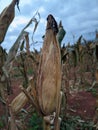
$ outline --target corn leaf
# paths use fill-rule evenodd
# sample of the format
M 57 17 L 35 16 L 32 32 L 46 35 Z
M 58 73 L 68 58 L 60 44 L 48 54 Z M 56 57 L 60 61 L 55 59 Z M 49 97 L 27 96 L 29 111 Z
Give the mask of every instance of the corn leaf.
M 8 55 L 7 60 L 4 65 L 3 68 L 3 70 L 6 76 L 8 77 L 8 73 L 10 73 L 8 71 L 10 67 L 10 64 L 14 59 L 17 53 L 19 46 L 21 42 L 21 41 L 27 33 L 27 32 L 24 30 L 30 26 L 31 23 L 32 25 L 32 19 L 30 19 L 30 21 L 28 23 L 23 29 L 18 37 L 16 41 L 13 45 L 9 51 Z

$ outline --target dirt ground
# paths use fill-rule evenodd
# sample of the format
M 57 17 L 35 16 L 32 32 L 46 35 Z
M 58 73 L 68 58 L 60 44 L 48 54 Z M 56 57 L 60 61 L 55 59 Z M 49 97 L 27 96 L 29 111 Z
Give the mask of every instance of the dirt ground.
M 76 93 L 75 91 L 73 94 L 68 95 L 67 99 L 68 107 L 67 113 L 69 113 L 71 115 L 76 116 L 80 116 L 82 119 L 87 120 L 94 120 L 95 115 L 96 115 L 95 111 L 96 103 L 96 99 L 91 92 L 85 91 L 81 91 Z M 12 79 L 12 84 L 13 94 L 9 95 L 7 95 L 8 104 L 10 104 L 13 99 L 21 92 L 21 88 L 20 90 L 19 85 L 21 84 L 21 80 L 14 79 L 13 81 Z M 5 109 L 6 109 L 4 104 L 0 101 L 0 117 L 2 117 L 5 113 Z
M 69 110 L 68 112 L 72 115 L 77 115 L 86 120 L 89 120 L 87 119 L 92 120 L 94 118 L 95 114 L 96 100 L 96 99 L 92 94 L 91 92 L 84 91 L 80 91 L 82 92 L 74 93 L 74 94 L 69 96 L 68 98 L 68 102 Z

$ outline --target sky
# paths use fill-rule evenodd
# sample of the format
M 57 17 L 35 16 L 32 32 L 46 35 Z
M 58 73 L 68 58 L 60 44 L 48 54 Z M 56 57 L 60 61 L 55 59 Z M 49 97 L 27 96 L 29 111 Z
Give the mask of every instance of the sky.
M 38 41 L 38 43 L 34 44 L 31 43 L 31 49 L 35 48 L 38 49 L 42 47 L 42 43 L 43 43 L 42 37 L 45 33 L 46 25 L 46 19 L 49 14 L 52 14 L 55 18 L 58 24 L 61 19 L 64 29 L 66 30 L 66 34 L 62 42 L 62 44 L 68 45 L 67 44 L 69 43 L 67 42 L 74 43 L 80 35 L 84 35 L 85 38 L 85 35 L 87 39 L 92 38 L 94 38 L 95 37 L 91 34 L 94 32 L 97 30 L 98 30 L 98 0 L 51 0 L 20 0 L 20 4 L 19 5 L 20 9 L 20 13 L 17 8 L 16 6 L 15 9 L 15 17 L 8 30 L 4 41 L 2 44 L 2 45 L 5 49 L 9 50 L 18 37 L 20 32 L 34 15 L 37 11 L 39 12 L 41 17 L 40 22 L 35 33 L 33 39 L 35 40 L 33 41 Z M 4 8 L 10 4 L 11 0 L 0 0 L 0 14 Z M 29 33 L 29 38 L 32 39 L 32 36 L 34 25 L 33 23 L 27 30 Z

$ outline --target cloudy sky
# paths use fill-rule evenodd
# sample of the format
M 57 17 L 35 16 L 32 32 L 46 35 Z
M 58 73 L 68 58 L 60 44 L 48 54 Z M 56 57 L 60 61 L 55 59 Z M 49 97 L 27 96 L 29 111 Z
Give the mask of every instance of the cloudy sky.
M 98 0 L 51 0 L 20 0 L 20 13 L 17 8 L 16 6 L 16 14 L 15 18 L 11 24 L 9 28 L 4 41 L 2 44 L 4 48 L 9 49 L 15 41 L 19 34 L 23 28 L 34 15 L 37 10 L 40 13 L 41 19 L 35 34 L 34 35 L 34 41 L 39 41 L 39 44 L 33 45 L 32 44 L 31 48 L 35 47 L 36 48 L 40 48 L 42 45 L 42 36 L 43 36 L 45 32 L 46 22 L 46 18 L 48 14 L 52 14 L 55 18 L 58 23 L 59 23 L 60 20 L 62 20 L 63 26 L 66 31 L 66 35 L 63 41 L 63 43 L 67 44 L 68 42 L 73 43 L 82 33 L 82 35 L 89 34 L 89 38 L 91 38 L 91 33 L 96 31 L 94 30 L 98 30 Z M 10 0 L 0 0 L 0 12 L 12 1 Z M 28 30 L 30 34 L 30 40 L 31 38 L 34 26 L 34 24 L 32 24 L 28 29 Z

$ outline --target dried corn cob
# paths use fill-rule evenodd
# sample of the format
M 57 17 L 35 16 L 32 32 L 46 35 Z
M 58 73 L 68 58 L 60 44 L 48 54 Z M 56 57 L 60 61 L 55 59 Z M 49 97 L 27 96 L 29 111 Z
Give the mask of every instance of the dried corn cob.
M 56 35 L 58 31 L 57 26 L 57 24 L 53 16 L 51 15 L 49 15 L 47 19 L 47 27 L 44 42 L 42 50 L 41 60 L 40 64 L 38 77 L 37 82 L 37 90 L 39 105 L 41 110 L 44 116 L 49 115 L 54 112 L 56 112 L 57 116 L 59 115 L 59 110 L 58 110 L 60 99 L 59 101 L 60 97 L 61 79 L 61 61 L 60 48 L 58 42 L 56 38 Z M 56 127 L 55 127 L 55 130 L 59 129 Z M 57 123 L 56 125 L 58 125 Z

